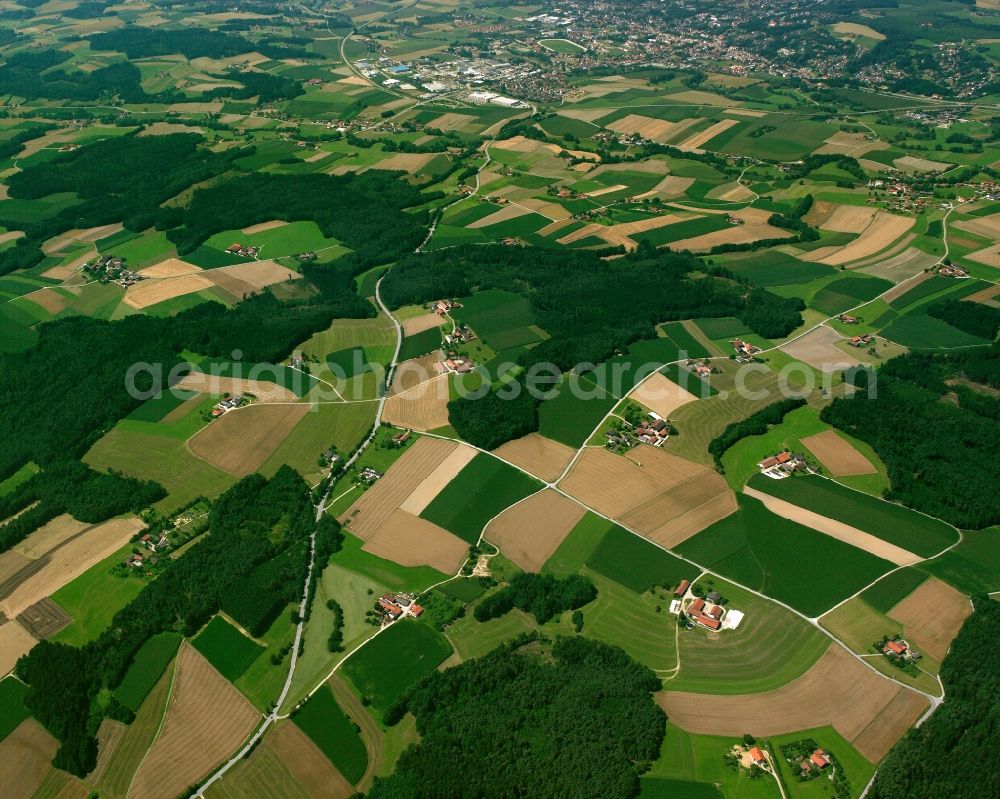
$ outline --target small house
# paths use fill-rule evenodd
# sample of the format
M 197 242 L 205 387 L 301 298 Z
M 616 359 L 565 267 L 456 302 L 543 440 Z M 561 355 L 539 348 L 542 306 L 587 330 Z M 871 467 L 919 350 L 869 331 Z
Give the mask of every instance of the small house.
M 680 582 L 674 592 L 674 596 L 679 597 L 685 596 L 687 592 L 690 587 L 690 581 L 683 578 Z
M 754 746 L 749 750 L 750 757 L 754 764 L 762 767 L 767 765 L 767 760 L 762 750 L 758 746 Z
M 823 769 L 830 765 L 830 761 L 822 748 L 817 749 L 811 754 L 809 759 L 813 765 L 820 769 Z

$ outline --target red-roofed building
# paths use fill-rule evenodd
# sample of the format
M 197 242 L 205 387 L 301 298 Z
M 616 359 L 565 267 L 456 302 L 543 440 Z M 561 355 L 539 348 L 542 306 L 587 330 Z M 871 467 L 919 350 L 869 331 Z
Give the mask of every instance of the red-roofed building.
M 688 606 L 687 611 L 693 614 L 697 613 L 701 613 L 705 606 L 705 602 L 702 598 L 697 598 Z
M 387 615 L 394 619 L 398 618 L 403 614 L 403 610 L 397 605 L 385 599 L 381 598 L 377 601 L 379 605 Z
M 675 597 L 683 597 L 687 592 L 690 586 L 690 581 L 685 579 L 680 581 L 674 593 Z
M 707 611 L 707 615 L 716 620 L 721 619 L 724 612 L 723 606 L 718 605 L 714 605 L 711 609 Z
M 750 756 L 754 763 L 760 766 L 766 765 L 767 761 L 762 751 L 759 747 L 755 746 L 750 749 Z
M 887 641 L 883 649 L 884 654 L 900 657 L 905 655 L 908 648 L 905 642 L 889 640 L 891 641 Z
M 425 611 L 419 604 L 413 603 L 410 607 L 410 612 L 415 616 L 420 616 Z
M 830 764 L 830 762 L 823 749 L 817 749 L 811 754 L 809 759 L 814 765 L 820 769 L 824 768 Z
M 717 630 L 721 627 L 721 623 L 719 620 L 706 615 L 698 615 L 693 618 L 700 625 L 711 630 Z

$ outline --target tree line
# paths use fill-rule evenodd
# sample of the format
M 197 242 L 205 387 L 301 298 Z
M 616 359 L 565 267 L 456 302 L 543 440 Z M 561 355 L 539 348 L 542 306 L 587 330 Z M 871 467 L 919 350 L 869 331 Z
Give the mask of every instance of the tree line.
M 533 573 L 519 573 L 499 590 L 484 597 L 476 606 L 474 614 L 477 621 L 482 622 L 501 617 L 515 608 L 533 615 L 539 624 L 543 624 L 565 611 L 579 608 L 594 600 L 597 595 L 597 589 L 589 578 L 581 575 L 573 575 L 563 578 Z
M 720 472 L 724 472 L 722 461 L 724 454 L 744 438 L 765 434 L 770 427 L 781 423 L 786 415 L 792 411 L 805 405 L 807 400 L 800 398 L 787 398 L 775 402 L 739 421 L 731 423 L 716 437 L 709 442 L 708 449 L 714 460 L 716 467 Z

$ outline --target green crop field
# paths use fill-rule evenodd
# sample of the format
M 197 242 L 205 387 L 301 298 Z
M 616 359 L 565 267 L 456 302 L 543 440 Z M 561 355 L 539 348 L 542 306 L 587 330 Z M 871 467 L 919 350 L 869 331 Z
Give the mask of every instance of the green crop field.
M 772 480 L 761 475 L 756 475 L 749 480 L 749 485 L 758 490 L 859 529 L 923 557 L 933 556 L 958 540 L 959 533 L 948 524 L 904 507 L 851 489 L 829 479 L 808 475 L 785 480 Z
M 543 401 L 538 409 L 539 432 L 546 437 L 575 448 L 581 446 L 587 439 L 604 416 L 614 407 L 618 399 L 586 379 L 572 375 L 564 377 L 558 388 L 557 396 Z M 574 384 L 579 386 L 584 395 L 573 389 Z
M 3 497 L 11 493 L 22 484 L 38 473 L 39 467 L 30 461 L 0 483 L 0 497 Z
M 896 319 L 881 332 L 883 336 L 893 342 L 912 349 L 939 349 L 958 348 L 984 345 L 989 343 L 984 339 L 969 334 L 952 326 L 941 320 L 922 313 L 908 313 Z
M 179 648 L 182 638 L 181 634 L 168 632 L 156 635 L 148 639 L 139 649 L 121 682 L 115 690 L 115 696 L 121 703 L 134 712 L 138 711 L 140 707 L 160 679 Z
M 892 564 L 824 534 L 771 513 L 757 500 L 739 494 L 740 510 L 679 545 L 676 551 L 696 562 L 710 568 L 741 584 L 764 593 L 810 616 L 817 616 L 838 602 L 860 590 L 891 569 Z
M 454 309 L 451 314 L 457 321 L 468 324 L 493 350 L 497 351 L 539 342 L 544 336 L 535 325 L 535 319 L 528 300 L 515 294 L 497 289 L 488 289 L 461 300 L 463 307 Z
M 703 578 L 698 581 L 707 590 L 718 590 L 727 602 L 727 608 L 743 612 L 745 617 L 736 629 L 723 631 L 714 639 L 702 628 L 680 631 L 679 640 L 681 670 L 676 677 L 669 678 L 665 686 L 670 690 L 717 694 L 757 693 L 780 688 L 805 673 L 830 646 L 830 639 L 804 620 L 779 605 L 720 579 Z
M 349 378 L 370 370 L 371 366 L 365 347 L 356 346 L 326 355 L 326 363 L 336 376 L 343 378 Z
M 126 418 L 137 421 L 160 422 L 165 416 L 191 398 L 197 395 L 195 393 L 182 390 L 163 391 L 159 396 L 149 399 L 129 414 Z
M 199 365 L 200 369 L 210 376 L 244 378 L 273 382 L 293 392 L 299 397 L 303 397 L 319 383 L 315 378 L 299 370 L 282 365 L 268 364 L 257 364 L 226 361 L 207 357 Z
M 608 532 L 613 527 L 613 523 L 592 513 L 588 512 L 572 529 L 545 563 L 541 570 L 543 574 L 551 574 L 558 577 L 565 577 L 578 572 L 590 558 L 597 547 Z
M 920 568 L 945 581 L 967 594 L 1000 592 L 1000 528 L 994 527 L 980 531 L 964 531 L 962 542 L 939 558 L 924 564 Z
M 27 686 L 12 676 L 0 680 L 0 742 L 4 739 L 18 726 L 29 717 L 30 713 L 23 700 L 28 692 Z
M 404 618 L 379 635 L 345 662 L 343 670 L 363 698 L 367 698 L 377 711 L 383 711 L 403 694 L 406 689 L 437 668 L 451 653 L 451 647 L 442 635 L 436 632 L 430 625 Z
M 537 42 L 547 49 L 560 54 L 577 54 L 586 51 L 586 48 L 570 40 L 559 38 L 541 39 Z
M 121 577 L 112 570 L 131 552 L 131 544 L 126 546 L 93 566 L 81 575 L 57 590 L 51 598 L 72 617 L 73 621 L 54 636 L 53 640 L 70 645 L 79 646 L 95 639 L 109 626 L 115 614 L 137 596 L 147 583 L 142 578 L 129 574 Z
M 646 591 L 653 586 L 674 587 L 683 579 L 692 579 L 697 576 L 697 568 L 616 525 L 612 525 L 585 563 L 588 567 L 638 593 Z
M 353 784 L 357 783 L 365 773 L 368 763 L 368 754 L 353 722 L 337 703 L 328 685 L 324 683 L 319 689 L 292 717 L 295 724 L 315 743 L 347 780 Z
M 485 525 L 501 511 L 539 489 L 542 484 L 498 459 L 481 452 L 436 496 L 420 515 L 425 519 L 441 526 L 471 544 L 477 543 Z
M 399 362 L 426 354 L 440 348 L 442 341 L 440 328 L 435 327 L 413 335 L 404 337 L 402 343 L 399 355 Z
M 753 475 L 759 473 L 756 464 L 766 457 L 782 450 L 802 451 L 801 439 L 830 428 L 820 420 L 818 411 L 810 406 L 803 406 L 786 415 L 781 424 L 773 426 L 763 435 L 746 437 L 740 440 L 723 455 L 722 461 L 727 482 L 734 491 L 739 491 Z
M 640 781 L 640 791 L 637 799 L 725 799 L 719 788 L 712 784 L 683 780 L 664 779 L 644 777 Z
M 927 574 L 915 568 L 904 567 L 887 575 L 861 593 L 860 597 L 875 609 L 885 614 L 912 592 L 928 578 Z
M 231 681 L 238 679 L 264 651 L 264 647 L 242 633 L 230 623 L 220 616 L 215 616 L 208 624 L 192 641 L 193 646 L 224 676 Z
M 334 555 L 331 562 L 364 576 L 392 590 L 421 591 L 434 584 L 445 580 L 449 576 L 427 566 L 409 567 L 400 565 L 362 550 L 363 542 L 347 532 L 341 551 Z
M 829 315 L 835 315 L 873 299 L 891 288 L 894 284 L 890 281 L 874 277 L 860 276 L 850 276 L 838 278 L 825 286 L 817 292 L 809 302 L 810 306 Z
M 724 317 L 720 318 L 707 318 L 694 320 L 695 323 L 705 334 L 710 340 L 725 339 L 740 336 L 750 331 L 746 324 L 740 320 L 733 317 Z

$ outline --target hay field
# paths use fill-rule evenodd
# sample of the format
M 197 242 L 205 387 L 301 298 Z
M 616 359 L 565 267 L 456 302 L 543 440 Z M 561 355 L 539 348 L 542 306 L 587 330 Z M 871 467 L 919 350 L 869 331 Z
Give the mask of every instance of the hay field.
M 340 520 L 354 535 L 364 540 L 370 538 L 376 531 L 410 495 L 459 445 L 455 442 L 440 439 L 421 437 L 412 444 L 393 466 L 346 511 Z
M 14 618 L 32 605 L 47 597 L 97 563 L 113 554 L 128 542 L 131 537 L 145 526 L 136 516 L 111 520 L 95 525 L 50 553 L 43 566 L 18 585 L 12 592 L 0 601 L 0 610 L 9 618 Z
M 428 164 L 437 155 L 433 153 L 396 153 L 390 157 L 376 163 L 371 166 L 372 169 L 390 170 L 396 170 L 405 172 L 409 174 L 414 174 L 418 172 Z
M 0 743 L 0 781 L 5 799 L 31 799 L 51 769 L 51 761 L 58 749 L 58 741 L 33 719 L 29 718 L 24 721 Z
M 533 433 L 506 443 L 493 451 L 497 456 L 517 466 L 544 481 L 553 481 L 561 475 L 574 456 L 575 451 L 566 445 L 544 437 L 537 433 Z
M 904 246 L 902 251 L 885 260 L 861 267 L 858 271 L 872 276 L 890 280 L 898 284 L 903 281 L 915 276 L 937 263 L 938 258 L 913 247 Z M 1000 257 L 996 263 L 1000 267 Z M 903 242 L 910 237 L 904 237 Z
M 823 465 L 833 476 L 844 476 L 870 474 L 878 472 L 876 467 L 846 440 L 831 429 L 801 439 L 801 444 L 807 448 Z
M 539 572 L 542 566 L 586 513 L 583 507 L 551 489 L 544 489 L 507 509 L 489 523 L 484 530 L 484 538 L 498 546 L 505 556 L 526 572 Z
M 747 486 L 743 488 L 744 494 L 759 500 L 774 514 L 806 526 L 900 566 L 911 565 L 922 561 L 921 557 L 875 536 L 839 521 L 827 517 Z
M 18 659 L 32 649 L 37 642 L 35 638 L 31 635 L 17 622 L 13 620 L 8 620 L 0 624 L 0 677 L 6 676 L 14 667 Z
M 935 161 L 928 159 L 909 156 L 904 156 L 893 161 L 894 165 L 904 172 L 913 173 L 931 172 L 935 171 L 940 172 L 946 171 L 951 168 L 952 164 L 944 162 Z
M 37 565 L 34 561 L 13 550 L 9 550 L 0 554 L 0 596 L 12 589 L 14 584 L 24 577 L 26 573 L 33 571 Z
M 431 430 L 445 426 L 449 423 L 448 409 L 450 377 L 447 373 L 431 379 L 426 380 L 415 387 L 392 396 L 386 400 L 383 410 L 383 419 L 399 427 L 423 431 Z
M 871 256 L 885 249 L 911 229 L 916 219 L 879 211 L 857 239 L 834 252 L 829 254 L 819 250 L 804 255 L 803 260 L 817 261 L 820 263 L 837 266 Z M 821 258 L 809 257 L 819 254 Z
M 860 663 L 838 645 L 833 644 L 808 672 L 780 689 L 762 693 L 738 695 L 717 695 L 662 691 L 655 699 L 673 722 L 686 731 L 699 734 L 738 736 L 748 732 L 757 736 L 767 736 L 831 725 L 872 762 L 878 762 L 924 711 L 929 703 L 921 695 L 896 685 Z
M 697 149 L 702 147 L 712 139 L 734 126 L 740 124 L 740 120 L 730 119 L 722 119 L 704 130 L 696 133 L 677 145 L 680 149 Z
M 834 330 L 824 325 L 816 328 L 782 348 L 786 354 L 827 374 L 835 373 L 859 363 L 859 359 L 851 358 L 835 345 L 844 339 Z
M 442 326 L 444 323 L 444 318 L 432 312 L 409 318 L 402 322 L 402 327 L 404 336 L 411 336 L 433 328 Z
M 419 516 L 447 484 L 451 482 L 468 463 L 472 461 L 478 453 L 474 448 L 460 443 L 453 451 L 449 453 L 441 463 L 416 486 L 410 494 L 400 505 L 400 509 L 412 514 Z
M 236 477 L 243 477 L 256 471 L 285 439 L 296 425 L 310 411 L 310 405 L 306 403 L 291 404 L 255 404 L 228 412 L 205 427 L 186 443 L 191 454 Z
M 445 574 L 455 574 L 469 556 L 468 544 L 439 526 L 401 508 L 393 511 L 389 517 L 362 546 L 363 550 L 406 567 L 429 566 Z
M 129 794 L 146 799 L 173 799 L 195 783 L 238 748 L 260 719 L 259 714 L 239 691 L 216 671 L 200 653 L 185 642 L 177 657 L 173 686 L 162 727 L 135 775 Z
M 200 372 L 190 372 L 179 380 L 175 387 L 211 395 L 236 394 L 250 393 L 262 401 L 269 402 L 295 402 L 299 399 L 294 392 L 271 381 L 218 376 Z
M 853 233 L 861 233 L 869 226 L 876 213 L 876 208 L 865 206 L 837 205 L 828 218 L 819 226 L 823 229 L 834 232 Z
M 202 268 L 184 261 L 178 258 L 169 258 L 154 265 L 146 268 L 139 271 L 140 274 L 149 278 L 170 278 L 203 272 Z
M 155 279 L 145 280 L 127 289 L 123 301 L 129 307 L 140 310 L 167 300 L 208 289 L 213 287 L 214 283 L 201 274 L 189 274 L 174 278 Z
M 672 412 L 682 406 L 698 398 L 658 372 L 655 372 L 642 383 L 628 397 L 638 402 L 664 419 L 669 419 Z
M 889 611 L 888 615 L 905 626 L 907 637 L 916 647 L 940 662 L 946 655 L 951 644 L 965 620 L 972 612 L 970 599 L 937 578 L 932 577 L 923 582 L 910 594 Z
M 26 538 L 11 549 L 30 559 L 36 559 L 41 557 L 57 547 L 65 543 L 89 527 L 86 523 L 78 521 L 68 514 L 61 514 L 33 532 Z
M 251 235 L 283 227 L 288 225 L 288 222 L 283 220 L 272 220 L 260 223 L 242 229 L 241 232 L 246 235 Z
M 440 376 L 434 365 L 442 361 L 442 353 L 439 349 L 425 355 L 404 361 L 397 366 L 393 376 L 393 380 L 388 393 L 389 397 L 404 393 L 416 387 L 427 380 L 433 379 Z
M 644 504 L 631 510 L 621 518 L 622 523 L 662 546 L 669 548 L 675 547 L 714 523 L 723 519 L 736 511 L 738 507 L 735 496 L 722 477 L 713 471 L 707 471 L 697 477 L 693 477 Z
M 792 235 L 789 231 L 778 228 L 765 223 L 761 224 L 750 223 L 731 227 L 725 229 L 683 240 L 670 243 L 669 248 L 674 251 L 689 250 L 693 252 L 706 251 L 720 244 L 744 244 L 764 240 L 788 238 Z

